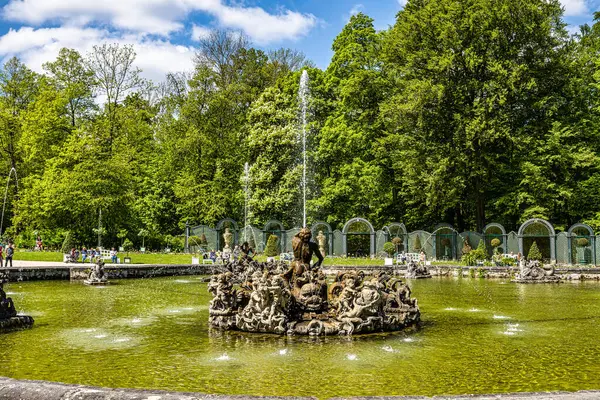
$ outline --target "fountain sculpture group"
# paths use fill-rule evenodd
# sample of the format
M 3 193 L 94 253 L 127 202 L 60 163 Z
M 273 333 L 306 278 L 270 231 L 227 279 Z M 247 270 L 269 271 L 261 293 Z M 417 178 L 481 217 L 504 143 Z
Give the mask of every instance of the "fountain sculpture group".
M 86 280 L 84 280 L 84 284 L 93 286 L 96 285 L 105 285 L 110 283 L 108 280 L 107 274 L 104 270 L 104 266 L 105 264 L 102 258 L 98 257 L 95 262 L 94 266 L 91 270 Z
M 545 269 L 543 265 L 540 261 L 534 260 L 526 261 L 521 259 L 520 270 L 513 280 L 513 282 L 520 283 L 556 283 L 561 281 L 559 276 L 554 275 L 554 268 Z
M 209 322 L 211 326 L 226 330 L 283 334 L 322 335 L 338 335 L 399 330 L 419 322 L 420 316 L 417 300 L 411 298 L 410 288 L 400 280 L 381 272 L 370 277 L 359 271 L 340 272 L 328 289 L 327 279 L 320 269 L 323 258 L 318 245 L 311 241 L 311 231 L 305 227 L 292 240 L 294 259 L 289 266 L 279 263 L 259 263 L 247 260 L 227 264 L 227 271 L 212 276 L 208 289 L 213 297 L 209 307 Z M 311 266 L 313 254 L 319 259 Z
M 407 270 L 404 278 L 411 279 L 419 279 L 430 278 L 432 277 L 428 269 L 424 263 L 418 263 L 414 261 L 410 261 L 407 266 Z
M 29 328 L 33 325 L 34 321 L 32 317 L 24 315 L 18 315 L 13 301 L 5 292 L 3 286 L 4 282 L 0 279 L 0 332 L 4 332 L 19 329 Z

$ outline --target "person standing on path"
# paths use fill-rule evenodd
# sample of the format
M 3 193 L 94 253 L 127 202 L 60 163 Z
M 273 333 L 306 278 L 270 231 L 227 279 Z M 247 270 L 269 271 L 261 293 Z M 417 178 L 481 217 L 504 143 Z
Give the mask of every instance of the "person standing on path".
M 6 250 L 6 256 L 5 267 L 8 267 L 9 261 L 11 269 L 13 266 L 13 262 L 14 247 L 13 243 L 9 243 Z

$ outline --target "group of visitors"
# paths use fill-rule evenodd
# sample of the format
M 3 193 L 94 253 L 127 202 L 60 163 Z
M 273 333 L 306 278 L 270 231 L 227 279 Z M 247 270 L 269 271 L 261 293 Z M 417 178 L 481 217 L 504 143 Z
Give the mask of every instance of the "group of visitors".
M 252 261 L 252 258 L 256 253 L 252 247 L 247 243 L 249 242 L 244 242 L 241 246 L 237 245 L 234 248 L 232 252 L 226 252 L 216 251 L 213 249 L 207 252 L 203 252 L 202 258 L 206 260 L 211 260 L 215 263 L 219 263 L 225 261 L 234 261 L 247 259 Z
M 4 259 L 5 261 L 5 265 L 4 263 L 5 268 L 9 268 L 9 262 L 12 269 L 13 265 L 14 245 L 12 242 L 9 242 L 5 250 L 3 245 L 0 245 L 0 267 L 2 266 L 3 262 Z
M 84 263 L 89 260 L 90 263 L 94 263 L 97 257 L 102 257 L 102 252 L 100 248 L 92 248 L 88 249 L 84 246 L 81 251 L 75 248 L 72 248 L 69 257 L 69 262 L 78 263 L 81 256 L 81 262 Z M 110 249 L 109 255 L 111 259 L 111 263 L 117 263 L 118 261 L 117 252 L 114 247 Z
M 396 258 L 400 264 L 406 264 L 410 261 L 417 261 L 414 257 L 410 257 L 407 253 L 403 252 L 402 253 L 398 253 L 396 254 Z M 419 254 L 418 262 L 424 265 L 426 264 L 426 255 L 425 253 L 422 249 Z

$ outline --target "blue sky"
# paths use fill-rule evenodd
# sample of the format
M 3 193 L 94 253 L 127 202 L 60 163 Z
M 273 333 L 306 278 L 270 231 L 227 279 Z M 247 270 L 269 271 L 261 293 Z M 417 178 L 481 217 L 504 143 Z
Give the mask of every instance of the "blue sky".
M 69 47 L 86 54 L 96 43 L 111 42 L 133 44 L 138 52 L 137 63 L 149 79 L 161 80 L 167 72 L 192 69 L 192 58 L 198 37 L 214 27 L 242 30 L 251 38 L 256 46 L 265 49 L 289 47 L 301 50 L 321 68 L 326 68 L 331 59 L 331 43 L 352 14 L 361 11 L 374 18 L 376 29 L 384 29 L 394 23 L 395 16 L 407 0 L 155 0 L 0 0 L 0 60 L 17 55 L 33 70 L 40 71 L 42 64 L 55 58 L 60 48 Z M 580 24 L 591 22 L 593 11 L 600 9 L 600 0 L 561 0 L 565 10 L 565 20 L 573 31 Z

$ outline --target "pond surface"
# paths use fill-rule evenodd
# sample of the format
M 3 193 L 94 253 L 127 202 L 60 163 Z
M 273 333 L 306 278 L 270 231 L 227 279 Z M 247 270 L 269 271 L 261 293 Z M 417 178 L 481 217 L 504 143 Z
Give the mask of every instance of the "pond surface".
M 423 326 L 417 331 L 367 337 L 311 339 L 307 338 L 210 332 L 207 325 L 209 296 L 205 284 L 195 277 L 119 281 L 109 287 L 87 287 L 80 283 L 58 282 L 11 283 L 5 288 L 20 309 L 36 318 L 34 329 L 2 335 L 0 350 L 1 375 L 15 378 L 44 380 L 109 387 L 146 388 L 228 394 L 273 395 L 310 395 L 320 397 L 374 395 L 429 395 L 502 392 L 600 389 L 600 283 L 588 283 L 549 285 L 517 285 L 498 280 L 444 278 L 414 281 L 410 283 L 422 311 Z

